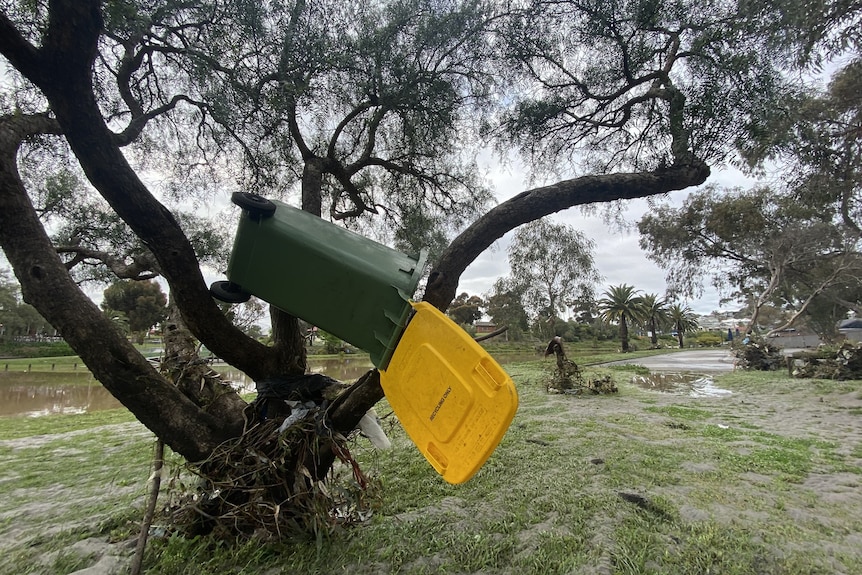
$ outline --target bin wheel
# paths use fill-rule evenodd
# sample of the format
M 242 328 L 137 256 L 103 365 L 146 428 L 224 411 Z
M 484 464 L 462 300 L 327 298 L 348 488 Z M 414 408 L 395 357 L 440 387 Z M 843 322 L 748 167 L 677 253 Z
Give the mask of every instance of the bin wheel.
M 210 293 L 214 298 L 224 302 L 234 304 L 243 303 L 249 300 L 252 295 L 243 290 L 240 286 L 229 281 L 216 281 L 210 285 Z
M 246 192 L 234 192 L 231 197 L 232 202 L 248 212 L 253 219 L 261 219 L 270 217 L 276 212 L 276 205 L 271 201 L 257 194 Z

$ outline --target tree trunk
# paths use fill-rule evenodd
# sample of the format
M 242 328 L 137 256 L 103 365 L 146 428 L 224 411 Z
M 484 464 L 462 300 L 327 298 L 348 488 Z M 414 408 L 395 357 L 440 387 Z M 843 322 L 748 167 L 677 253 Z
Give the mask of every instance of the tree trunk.
M 17 172 L 16 154 L 21 141 L 28 133 L 25 116 L 4 118 L 0 125 L 0 245 L 12 265 L 21 287 L 24 300 L 35 307 L 44 318 L 56 328 L 103 385 L 146 426 L 176 451 L 192 462 L 206 458 L 217 445 L 238 433 L 242 428 L 229 425 L 235 418 L 224 421 L 203 411 L 156 371 L 117 328 L 75 284 L 53 247 L 40 222 Z
M 629 338 L 627 321 L 625 315 L 622 315 L 620 322 L 620 328 L 621 350 L 623 352 L 629 352 Z
M 301 206 L 302 210 L 313 214 L 320 217 L 322 213 L 322 196 L 323 170 L 322 161 L 316 158 L 306 159 L 302 175 L 302 199 Z
M 3 52 L 16 68 L 41 89 L 48 100 L 65 137 L 89 180 L 116 212 L 151 249 L 192 332 L 213 352 L 254 377 L 275 369 L 275 357 L 266 347 L 247 337 L 220 313 L 202 277 L 195 253 L 175 218 L 149 191 L 129 165 L 117 144 L 119 139 L 107 128 L 95 98 L 92 81 L 92 69 L 102 28 L 100 0 L 79 0 L 50 3 L 49 28 L 41 48 L 36 50 L 13 30 L 3 30 Z
M 282 374 L 304 374 L 307 368 L 307 353 L 305 345 L 305 340 L 299 326 L 299 319 L 271 305 L 270 312 L 273 345 L 273 349 L 279 358 L 279 363 L 282 367 Z

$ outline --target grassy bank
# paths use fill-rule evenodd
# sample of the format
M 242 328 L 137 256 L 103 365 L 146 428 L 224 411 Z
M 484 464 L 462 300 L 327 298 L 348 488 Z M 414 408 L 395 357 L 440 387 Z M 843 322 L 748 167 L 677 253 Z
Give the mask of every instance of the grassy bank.
M 571 573 L 693 573 L 752 574 L 861 573 L 862 564 L 862 382 L 828 382 L 786 379 L 782 374 L 736 372 L 716 378 L 716 385 L 734 392 L 728 397 L 701 398 L 644 391 L 628 383 L 635 368 L 587 370 L 587 376 L 613 375 L 621 389 L 619 395 L 595 397 L 548 395 L 543 392 L 546 364 L 531 362 L 507 366 L 519 389 L 522 404 L 503 442 L 477 476 L 461 487 L 442 482 L 397 428 L 391 429 L 395 449 L 375 453 L 361 437 L 353 447 L 363 466 L 381 478 L 384 489 L 380 510 L 364 526 L 316 543 L 240 544 L 234 547 L 205 540 L 153 539 L 145 561 L 146 572 L 170 574 L 250 573 L 464 573 L 540 574 Z M 153 438 L 122 411 L 31 420 L 0 418 L 0 497 L 6 503 L 0 515 L 0 571 L 4 573 L 66 573 L 116 556 L 128 557 L 128 547 L 105 544 L 130 538 L 140 517 Z

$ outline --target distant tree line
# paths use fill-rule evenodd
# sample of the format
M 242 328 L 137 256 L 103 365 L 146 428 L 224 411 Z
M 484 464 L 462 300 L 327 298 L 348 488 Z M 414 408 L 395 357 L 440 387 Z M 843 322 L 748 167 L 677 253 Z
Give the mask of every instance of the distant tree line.
M 7 270 L 0 269 L 0 344 L 23 339 L 39 339 L 49 336 L 53 336 L 57 333 L 52 326 L 42 317 L 34 307 L 23 302 L 21 298 L 19 287 Z

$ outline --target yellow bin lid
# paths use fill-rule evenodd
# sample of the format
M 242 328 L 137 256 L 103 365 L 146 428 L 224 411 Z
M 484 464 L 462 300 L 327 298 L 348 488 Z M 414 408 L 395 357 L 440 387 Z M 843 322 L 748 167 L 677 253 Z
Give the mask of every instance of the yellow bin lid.
M 499 443 L 511 423 L 518 406 L 517 392 L 512 380 L 493 358 L 460 327 L 429 303 L 411 303 L 415 312 L 396 347 L 386 370 L 381 370 L 381 382 L 385 395 L 408 435 L 439 474 L 451 484 L 464 483 L 477 472 Z

